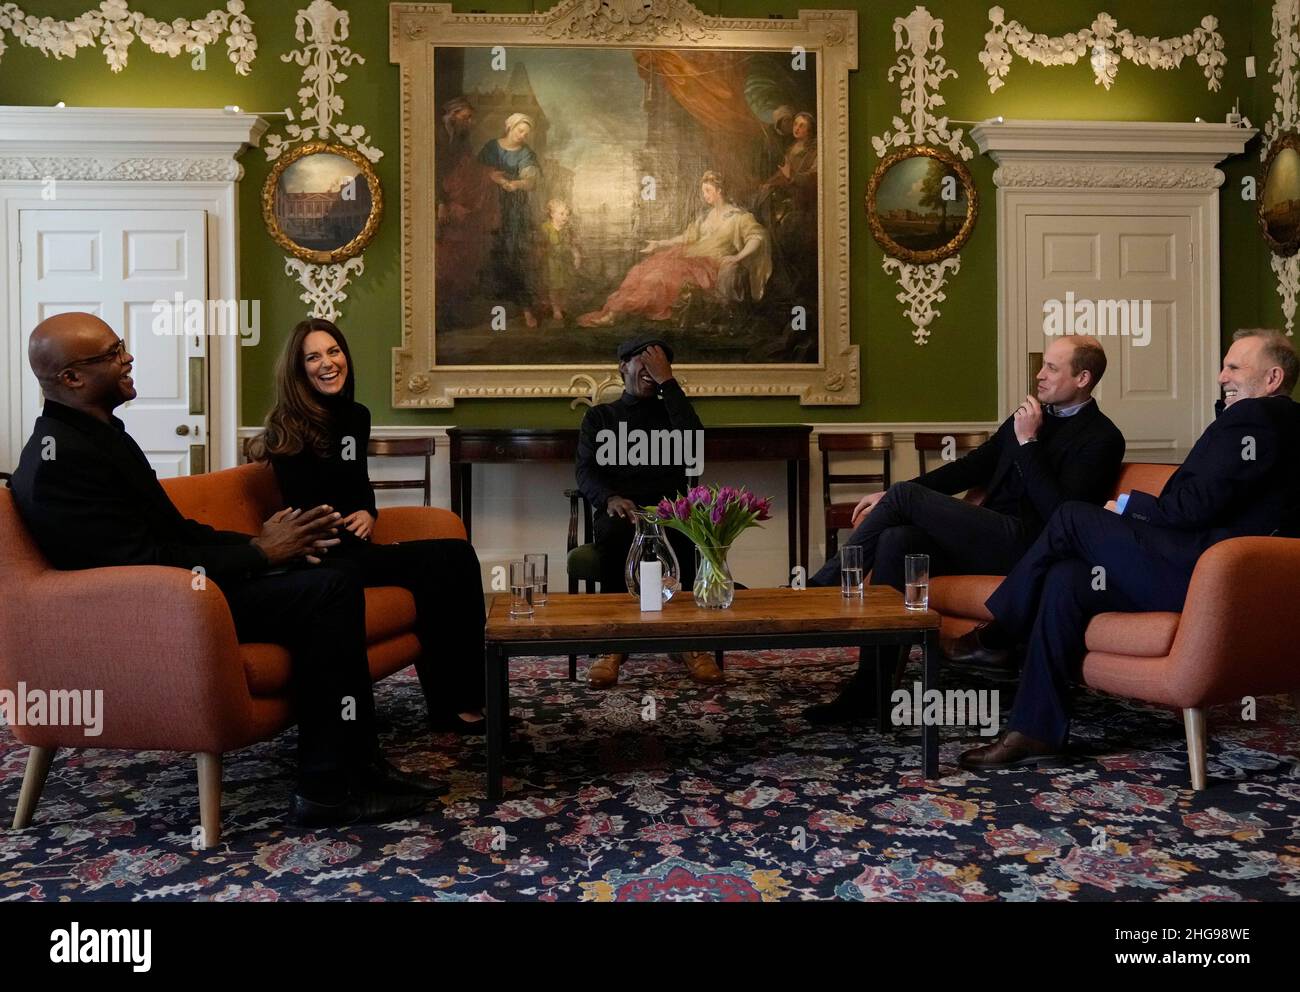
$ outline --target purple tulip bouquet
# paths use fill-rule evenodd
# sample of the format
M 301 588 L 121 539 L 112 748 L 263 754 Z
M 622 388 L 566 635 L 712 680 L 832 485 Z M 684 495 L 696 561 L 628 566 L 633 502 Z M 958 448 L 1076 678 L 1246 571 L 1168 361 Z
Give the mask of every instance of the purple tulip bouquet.
M 648 519 L 683 532 L 693 541 L 699 551 L 700 561 L 693 589 L 696 606 L 727 609 L 734 598 L 734 583 L 727 564 L 727 556 L 733 542 L 746 530 L 770 519 L 771 499 L 758 497 L 747 489 L 729 486 L 713 487 L 697 486 L 675 500 L 665 499 L 655 506 L 645 507 Z

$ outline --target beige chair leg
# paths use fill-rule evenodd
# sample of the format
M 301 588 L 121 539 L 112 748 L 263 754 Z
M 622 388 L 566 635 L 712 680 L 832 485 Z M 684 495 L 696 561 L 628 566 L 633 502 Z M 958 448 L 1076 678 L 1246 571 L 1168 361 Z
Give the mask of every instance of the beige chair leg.
M 201 827 L 197 849 L 203 850 L 211 848 L 218 844 L 221 838 L 222 755 L 218 753 L 200 753 L 196 755 L 198 771 Z
M 24 829 L 30 824 L 39 801 L 57 748 L 30 746 L 21 790 L 12 825 L 14 829 Z
M 1203 790 L 1206 786 L 1206 727 L 1205 710 L 1197 708 L 1183 709 L 1188 757 L 1192 786 L 1194 790 Z

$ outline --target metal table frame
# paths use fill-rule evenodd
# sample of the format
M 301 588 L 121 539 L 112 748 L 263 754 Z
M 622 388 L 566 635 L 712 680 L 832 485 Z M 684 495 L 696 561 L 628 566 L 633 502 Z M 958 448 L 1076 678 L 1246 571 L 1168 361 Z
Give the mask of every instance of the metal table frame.
M 489 801 L 503 798 L 504 757 L 509 707 L 509 658 L 514 657 L 602 653 L 667 653 L 680 651 L 766 649 L 822 647 L 860 647 L 860 662 L 869 662 L 867 650 L 875 649 L 877 712 L 877 730 L 884 734 L 889 728 L 889 698 L 895 659 L 889 652 L 881 659 L 879 648 L 918 645 L 922 647 L 922 690 L 938 688 L 939 658 L 938 627 L 931 628 L 759 634 L 702 634 L 687 636 L 608 636 L 572 639 L 488 640 L 486 646 L 486 713 L 487 781 Z M 922 770 L 926 780 L 938 777 L 939 727 L 922 724 Z

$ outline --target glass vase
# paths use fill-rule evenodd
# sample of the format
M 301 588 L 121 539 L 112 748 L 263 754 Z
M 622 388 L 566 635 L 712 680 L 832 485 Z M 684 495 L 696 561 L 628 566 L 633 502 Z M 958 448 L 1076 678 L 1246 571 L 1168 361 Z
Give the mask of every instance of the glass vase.
M 693 591 L 695 605 L 701 608 L 728 609 L 734 600 L 735 584 L 727 562 L 730 545 L 703 547 L 696 545 L 696 574 Z
M 636 532 L 625 563 L 625 582 L 629 593 L 640 601 L 640 566 L 643 561 L 659 561 L 662 567 L 663 601 L 667 603 L 681 586 L 681 566 L 659 523 L 639 517 L 636 523 Z

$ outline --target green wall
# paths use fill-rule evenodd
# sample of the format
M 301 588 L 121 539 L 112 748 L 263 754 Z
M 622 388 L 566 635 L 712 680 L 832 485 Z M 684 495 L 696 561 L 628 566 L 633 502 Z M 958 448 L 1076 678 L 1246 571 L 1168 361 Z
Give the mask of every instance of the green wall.
M 800 8 L 859 9 L 859 70 L 850 76 L 850 230 L 852 339 L 863 349 L 863 399 L 858 407 L 801 407 L 795 399 L 699 400 L 704 422 L 979 420 L 996 416 L 996 223 L 992 160 L 978 155 L 969 163 L 980 189 L 982 213 L 926 346 L 916 347 L 866 223 L 862 197 L 876 159 L 869 144 L 898 111 L 899 88 L 884 77 L 895 59 L 892 21 L 911 12 L 914 3 L 829 0 L 702 0 L 705 13 L 735 16 L 795 15 Z M 1209 92 L 1199 66 L 1189 59 L 1178 71 L 1158 72 L 1123 62 L 1110 92 L 1096 85 L 1087 63 L 1057 68 L 1038 67 L 1016 58 L 1004 87 L 991 95 L 978 57 L 988 25 L 988 0 L 926 0 L 929 12 L 945 21 L 943 54 L 960 76 L 941 85 L 951 119 L 977 121 L 990 117 L 1221 121 L 1236 98 L 1257 127 L 1271 107 L 1269 0 L 1131 0 L 1107 5 L 1096 0 L 1055 0 L 1049 4 L 1001 0 L 1006 14 L 1040 33 L 1060 35 L 1086 26 L 1104 8 L 1135 33 L 1165 37 L 1189 33 L 1206 13 L 1217 16 L 1228 59 L 1221 92 Z M 352 15 L 349 45 L 366 59 L 341 87 L 345 122 L 364 124 L 385 155 L 377 167 L 391 209 L 365 258 L 366 274 L 350 286 L 342 312 L 359 373 L 359 398 L 372 408 L 376 424 L 455 423 L 482 426 L 563 426 L 577 422 L 566 401 L 459 401 L 452 410 L 400 411 L 390 407 L 391 348 L 400 343 L 400 267 L 397 207 L 400 167 L 397 70 L 387 60 L 388 4 L 374 0 L 335 0 Z M 224 43 L 211 47 L 205 71 L 193 71 L 188 57 L 157 56 L 136 41 L 124 72 L 113 74 L 95 48 L 59 62 L 9 41 L 0 64 L 0 104 L 218 107 L 235 103 L 250 111 L 274 111 L 295 105 L 300 69 L 279 59 L 294 47 L 294 13 L 308 0 L 246 0 L 260 47 L 251 75 L 238 78 L 224 56 Z M 259 424 L 271 397 L 271 369 L 284 336 L 305 309 L 283 267 L 283 256 L 263 230 L 257 198 L 269 163 L 257 149 L 244 156 L 247 175 L 241 187 L 241 293 L 262 302 L 262 346 L 242 349 L 243 423 Z M 1280 310 L 1252 207 L 1241 195 L 1241 178 L 1259 172 L 1258 138 L 1245 155 L 1225 165 L 1228 180 L 1221 191 L 1223 332 L 1226 338 L 1237 327 L 1281 323 Z M 202 16 L 220 0 L 132 0 L 132 7 L 160 19 Z M 27 14 L 71 18 L 94 6 L 92 0 L 22 0 Z M 456 8 L 522 12 L 547 5 L 474 0 Z M 1243 56 L 1257 55 L 1259 76 L 1247 81 Z

